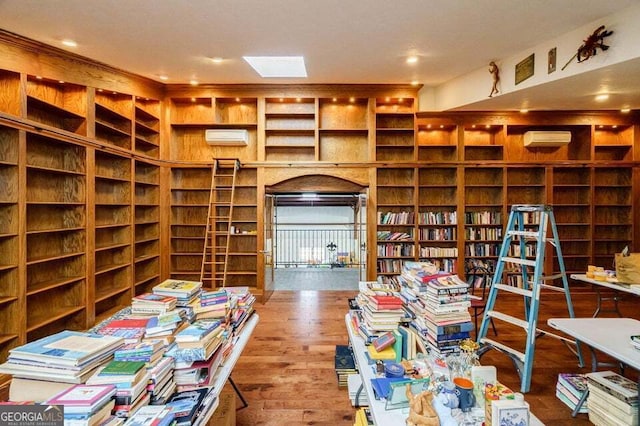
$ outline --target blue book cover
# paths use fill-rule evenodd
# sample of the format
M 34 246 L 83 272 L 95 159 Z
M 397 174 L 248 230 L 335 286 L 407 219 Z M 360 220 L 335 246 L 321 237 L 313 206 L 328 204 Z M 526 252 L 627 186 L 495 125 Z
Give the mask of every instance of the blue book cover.
M 9 358 L 31 360 L 49 364 L 57 364 L 75 366 L 83 364 L 105 353 L 114 351 L 125 342 L 122 337 L 108 336 L 65 330 L 60 332 L 26 344 L 11 350 Z
M 175 337 L 176 342 L 197 342 L 201 340 L 209 334 L 218 328 L 221 324 L 220 320 L 208 319 L 201 319 L 203 320 L 198 320 L 191 324 L 186 328 L 178 333 Z
M 201 388 L 192 390 L 175 393 L 165 405 L 172 410 L 177 425 L 189 425 L 194 419 L 199 407 L 209 391 L 209 388 Z

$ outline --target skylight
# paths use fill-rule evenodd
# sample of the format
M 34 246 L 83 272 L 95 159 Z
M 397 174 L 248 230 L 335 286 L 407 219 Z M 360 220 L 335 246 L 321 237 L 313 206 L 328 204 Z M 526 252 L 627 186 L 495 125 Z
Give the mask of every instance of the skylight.
M 306 66 L 305 68 L 304 57 L 300 56 L 244 56 L 243 59 L 253 67 L 260 76 L 265 78 L 274 77 L 282 78 L 283 77 L 307 77 Z

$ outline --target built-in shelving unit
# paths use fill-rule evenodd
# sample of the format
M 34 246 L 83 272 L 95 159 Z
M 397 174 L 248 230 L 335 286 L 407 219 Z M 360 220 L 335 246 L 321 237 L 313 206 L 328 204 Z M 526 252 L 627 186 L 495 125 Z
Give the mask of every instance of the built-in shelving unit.
M 319 135 L 318 160 L 325 161 L 357 162 L 368 159 L 369 133 L 368 129 L 369 115 L 369 100 L 365 98 L 320 98 L 319 103 Z
M 131 158 L 103 152 L 95 152 L 95 181 L 94 185 L 95 225 L 95 251 L 94 268 L 95 284 L 94 297 L 96 318 L 105 317 L 129 305 L 131 301 L 132 263 L 132 162 Z
M 134 148 L 135 152 L 154 158 L 159 158 L 160 132 L 160 120 L 161 106 L 159 101 L 147 98 L 135 97 L 135 103 Z
M 456 273 L 458 264 L 458 192 L 457 183 L 458 167 L 421 168 L 418 172 L 418 211 L 417 215 L 419 250 L 418 256 L 420 260 L 426 260 L 438 265 L 441 270 Z
M 264 155 L 266 161 L 316 161 L 316 131 L 317 127 L 316 118 L 316 100 L 312 98 L 267 98 L 265 110 L 265 150 Z
M 87 189 L 86 173 L 87 153 L 83 146 L 27 132 L 26 137 L 26 275 L 26 308 L 29 313 L 26 324 L 27 340 L 32 340 L 65 328 L 80 329 L 85 326 L 87 273 L 86 268 L 88 254 L 86 249 Z
M 242 286 L 257 287 L 257 259 L 258 249 L 257 242 L 258 238 L 257 231 L 257 170 L 250 168 L 241 168 L 237 173 L 234 195 L 232 225 L 234 233 L 230 234 L 229 261 L 226 286 Z
M 95 93 L 95 137 L 97 140 L 111 145 L 130 150 L 132 146 L 132 139 L 133 129 L 132 125 L 133 109 L 133 97 L 129 95 L 105 91 L 101 89 L 97 89 Z
M 171 248 L 170 263 L 171 277 L 177 279 L 200 280 L 208 210 L 209 206 L 212 167 L 173 167 L 171 171 Z
M 415 129 L 415 112 L 413 99 L 397 98 L 378 98 L 376 101 L 376 130 L 376 161 L 413 161 L 415 154 L 415 143 L 414 139 Z
M 21 117 L 22 110 L 21 101 L 20 103 L 21 82 L 20 73 L 6 70 L 0 70 L 0 92 L 4 95 L 0 97 L 0 112 L 14 116 Z
M 0 359 L 6 359 L 9 350 L 19 344 L 22 331 L 21 321 L 16 320 L 21 318 L 25 306 L 20 302 L 23 291 L 20 287 L 19 272 L 19 237 L 19 168 L 18 168 L 20 137 L 18 130 L 0 126 L 0 179 L 3 183 L 4 189 L 0 196 L 0 259 Z
M 80 135 L 87 135 L 87 87 L 37 76 L 28 76 L 26 85 L 27 101 L 26 118 L 44 125 Z
M 155 164 L 141 160 L 135 160 L 134 211 L 134 291 L 136 295 L 151 291 L 152 287 L 160 282 L 160 262 L 161 258 L 160 247 L 160 167 Z

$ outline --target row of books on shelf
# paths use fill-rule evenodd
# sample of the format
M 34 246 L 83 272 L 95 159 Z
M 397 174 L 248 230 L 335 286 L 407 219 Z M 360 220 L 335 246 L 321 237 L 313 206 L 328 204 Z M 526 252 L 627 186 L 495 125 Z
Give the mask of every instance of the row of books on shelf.
M 377 257 L 410 257 L 414 256 L 415 250 L 415 246 L 412 244 L 377 244 Z
M 498 256 L 500 249 L 500 244 L 490 243 L 473 243 L 469 244 L 465 244 L 465 256 L 475 256 L 479 257 L 486 256 Z
M 412 225 L 414 222 L 414 213 L 410 211 L 405 211 L 401 212 L 377 212 L 377 223 L 381 225 Z
M 496 211 L 479 211 L 475 212 L 465 212 L 465 224 L 481 224 L 485 225 L 492 224 L 501 224 L 501 213 Z
M 413 232 L 401 232 L 381 231 L 377 231 L 377 241 L 409 241 L 413 240 Z
M 452 227 L 443 227 L 441 228 L 421 228 L 419 231 L 419 236 L 420 240 L 448 241 L 455 240 L 457 239 L 457 232 L 456 228 Z
M 478 240 L 502 240 L 502 229 L 497 227 L 493 228 L 485 228 L 469 227 L 465 229 L 465 239 L 469 241 Z
M 424 258 L 425 257 L 457 257 L 458 253 L 458 249 L 455 247 L 420 247 L 419 255 Z
M 453 225 L 457 224 L 457 211 L 432 211 L 430 212 L 419 212 L 417 215 L 419 224 L 432 225 Z
M 132 306 L 123 309 L 86 332 L 65 330 L 10 350 L 7 361 L 0 366 L 0 373 L 13 375 L 9 390 L 10 401 L 16 403 L 28 402 L 64 405 L 64 421 L 71 425 L 121 424 L 198 424 L 215 409 L 217 395 L 211 392 L 218 369 L 229 357 L 241 331 L 254 311 L 255 298 L 246 287 L 233 287 L 204 291 L 198 281 L 167 280 L 153 288 L 153 292 L 133 297 Z M 153 418 L 155 423 L 144 423 Z

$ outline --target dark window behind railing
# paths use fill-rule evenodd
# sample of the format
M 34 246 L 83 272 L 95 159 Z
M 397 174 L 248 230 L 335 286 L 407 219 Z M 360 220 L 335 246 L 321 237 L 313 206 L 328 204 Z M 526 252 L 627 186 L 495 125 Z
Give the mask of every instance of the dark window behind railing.
M 313 229 L 292 229 L 288 230 L 278 229 L 276 233 L 276 251 L 275 264 L 276 268 L 291 267 L 354 267 L 360 264 L 360 244 L 355 238 L 355 233 L 353 229 L 327 229 L 315 228 Z

